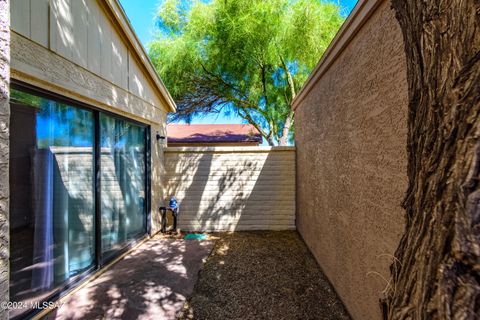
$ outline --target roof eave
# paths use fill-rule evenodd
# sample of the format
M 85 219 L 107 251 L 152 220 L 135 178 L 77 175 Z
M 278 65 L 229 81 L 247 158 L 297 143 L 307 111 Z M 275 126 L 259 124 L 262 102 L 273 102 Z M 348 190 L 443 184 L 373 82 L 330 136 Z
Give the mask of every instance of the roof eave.
M 158 91 L 165 101 L 169 112 L 176 112 L 176 105 L 168 90 L 155 69 L 144 48 L 141 44 L 130 23 L 121 5 L 118 0 L 104 0 L 111 12 L 117 23 L 120 27 L 133 48 L 135 53 L 142 63 L 146 70 L 147 74 L 155 85 Z

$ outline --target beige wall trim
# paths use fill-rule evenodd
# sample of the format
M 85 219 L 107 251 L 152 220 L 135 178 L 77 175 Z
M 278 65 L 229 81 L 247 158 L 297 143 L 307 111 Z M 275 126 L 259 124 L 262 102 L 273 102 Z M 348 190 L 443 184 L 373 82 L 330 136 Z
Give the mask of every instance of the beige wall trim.
M 11 71 L 11 78 L 13 81 L 17 80 L 33 86 L 65 97 L 103 110 L 108 111 L 139 122 L 149 125 L 159 124 L 159 121 L 153 121 L 119 109 L 113 108 L 109 104 L 103 103 L 91 98 L 85 97 L 75 92 L 42 80 L 38 79 L 20 71 L 13 69 Z M 152 106 L 142 100 L 141 102 L 147 109 Z M 139 101 L 142 99 L 136 98 L 133 94 L 127 93 L 131 98 L 134 97 Z
M 291 105 L 294 111 L 309 93 L 322 76 L 327 72 L 330 67 L 348 45 L 362 27 L 368 20 L 378 7 L 384 0 L 359 0 L 355 7 L 334 38 L 316 66 L 296 97 Z
M 108 6 L 116 22 L 121 28 L 132 47 L 138 58 L 142 63 L 146 70 L 148 75 L 153 82 L 163 98 L 164 98 L 171 112 L 176 112 L 176 105 L 173 99 L 155 69 L 144 48 L 141 44 L 130 23 L 123 9 L 118 0 L 103 0 Z
M 167 147 L 165 150 L 166 153 L 264 153 L 280 151 L 294 151 L 297 149 L 293 146 L 285 146 L 265 147 L 253 146 L 241 147 L 233 146 L 231 147 Z

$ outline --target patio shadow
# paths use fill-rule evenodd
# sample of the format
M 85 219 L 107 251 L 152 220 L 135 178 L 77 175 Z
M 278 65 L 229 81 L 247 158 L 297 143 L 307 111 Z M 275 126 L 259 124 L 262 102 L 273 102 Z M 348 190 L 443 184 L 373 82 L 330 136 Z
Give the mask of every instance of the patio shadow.
M 155 237 L 142 245 L 112 267 L 98 278 L 71 295 L 62 306 L 49 314 L 46 319 L 174 319 L 182 308 L 186 299 L 192 292 L 200 269 L 213 247 L 213 241 L 193 241 L 160 239 L 159 237 Z

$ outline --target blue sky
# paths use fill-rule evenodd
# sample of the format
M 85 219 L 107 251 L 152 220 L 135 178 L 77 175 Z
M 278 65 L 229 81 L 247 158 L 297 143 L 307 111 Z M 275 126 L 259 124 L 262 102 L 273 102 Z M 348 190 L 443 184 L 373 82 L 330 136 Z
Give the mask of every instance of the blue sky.
M 155 26 L 155 16 L 160 0 L 120 0 L 123 7 L 135 31 L 145 48 L 149 42 L 154 38 Z M 222 114 L 214 114 L 201 118 L 197 118 L 193 119 L 192 123 L 242 123 L 242 119 L 234 116 L 226 116 Z M 331 0 L 339 3 L 342 8 L 342 13 L 346 16 L 349 14 L 357 2 L 357 0 Z

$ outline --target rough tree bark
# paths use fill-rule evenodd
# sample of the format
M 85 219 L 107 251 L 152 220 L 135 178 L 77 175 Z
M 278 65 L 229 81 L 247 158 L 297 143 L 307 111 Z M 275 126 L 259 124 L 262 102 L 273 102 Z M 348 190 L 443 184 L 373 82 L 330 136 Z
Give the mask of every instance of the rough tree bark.
M 392 276 L 388 294 L 383 302 L 384 314 L 386 319 L 479 319 L 480 313 L 480 0 L 393 0 L 392 3 L 402 30 L 405 44 L 409 93 L 408 144 L 408 169 L 409 185 L 404 203 L 406 211 L 406 229 L 395 255 L 397 259 L 391 266 Z

